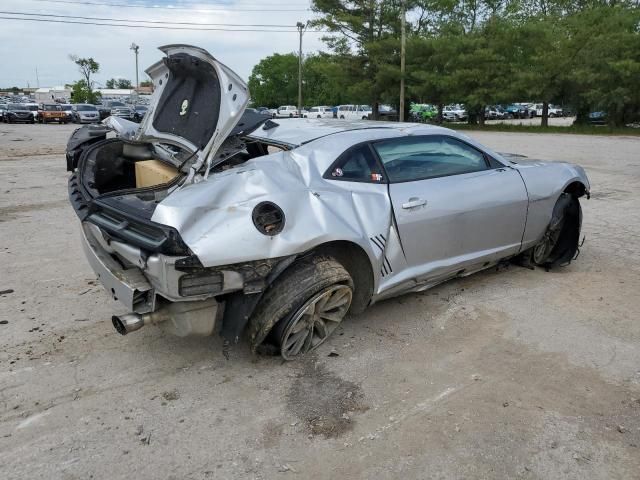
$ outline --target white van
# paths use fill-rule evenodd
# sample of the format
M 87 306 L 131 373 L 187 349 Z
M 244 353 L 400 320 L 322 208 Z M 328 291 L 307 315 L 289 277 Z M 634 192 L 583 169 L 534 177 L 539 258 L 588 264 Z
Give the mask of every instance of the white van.
M 341 119 L 350 120 L 356 120 L 369 119 L 372 112 L 372 108 L 367 105 L 341 105 L 337 107 L 337 118 Z
M 309 109 L 306 113 L 302 113 L 304 118 L 333 118 L 333 112 L 331 107 L 325 106 L 314 106 Z
M 292 106 L 291 105 L 287 106 L 281 106 L 277 108 L 276 113 L 272 117 L 277 118 L 298 117 L 298 111 L 296 106 Z

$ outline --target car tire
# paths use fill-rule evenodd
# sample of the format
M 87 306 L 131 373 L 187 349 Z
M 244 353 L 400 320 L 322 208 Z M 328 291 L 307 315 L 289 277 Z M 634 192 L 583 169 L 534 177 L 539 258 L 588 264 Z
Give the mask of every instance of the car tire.
M 317 117 L 318 119 L 322 118 L 321 115 L 317 115 Z
M 350 308 L 354 289 L 352 278 L 344 267 L 332 257 L 322 256 L 315 256 L 310 258 L 302 259 L 295 263 L 276 279 L 266 292 L 257 307 L 250 321 L 249 334 L 252 350 L 264 353 L 278 353 L 286 360 L 292 360 L 318 347 L 335 331 Z
M 339 118 L 344 120 L 345 119 L 344 115 L 341 115 Z
M 531 250 L 531 259 L 534 264 L 549 269 L 561 265 L 570 263 L 578 251 L 582 217 L 582 211 L 578 198 L 568 193 L 562 193 L 553 210 L 552 217 L 540 242 Z

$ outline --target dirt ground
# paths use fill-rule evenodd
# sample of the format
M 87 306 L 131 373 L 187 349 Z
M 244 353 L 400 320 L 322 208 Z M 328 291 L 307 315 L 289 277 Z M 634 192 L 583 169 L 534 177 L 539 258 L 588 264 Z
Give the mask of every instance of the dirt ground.
M 578 259 L 568 267 L 550 273 L 513 266 L 451 282 L 430 291 L 386 301 L 349 320 L 314 357 L 288 364 L 276 358 L 251 356 L 245 343 L 233 347 L 229 361 L 223 357 L 220 339 L 182 339 L 166 336 L 153 326 L 121 338 L 109 322 L 112 312 L 126 313 L 99 286 L 80 249 L 78 221 L 67 201 L 64 143 L 74 126 L 1 124 L 0 129 L 0 335 L 0 479 L 154 478 L 159 479 L 305 478 L 512 479 L 640 479 L 640 251 L 640 138 L 529 134 L 471 133 L 475 138 L 498 151 L 583 164 L 592 180 L 593 199 L 583 202 L 585 242 Z

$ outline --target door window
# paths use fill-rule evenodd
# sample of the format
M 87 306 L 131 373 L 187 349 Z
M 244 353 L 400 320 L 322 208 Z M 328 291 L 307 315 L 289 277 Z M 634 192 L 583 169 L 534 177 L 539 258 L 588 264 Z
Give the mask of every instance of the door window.
M 408 137 L 375 143 L 374 146 L 381 160 L 390 181 L 395 183 L 419 180 L 475 172 L 485 170 L 489 168 L 487 161 L 483 153 L 461 141 L 450 137 L 436 135 L 423 137 Z

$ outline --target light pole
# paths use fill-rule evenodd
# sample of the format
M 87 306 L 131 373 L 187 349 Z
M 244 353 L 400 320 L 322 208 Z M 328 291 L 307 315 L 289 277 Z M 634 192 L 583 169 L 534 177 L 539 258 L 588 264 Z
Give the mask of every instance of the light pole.
M 399 121 L 403 123 L 405 114 L 405 71 L 406 41 L 406 1 L 402 0 L 401 5 L 401 67 L 400 88 L 399 111 Z
M 302 112 L 302 36 L 306 25 L 301 22 L 297 22 L 297 28 L 299 32 L 299 57 L 298 80 L 298 113 L 299 117 L 302 117 L 301 110 Z
M 132 43 L 130 47 L 130 50 L 134 51 L 135 55 L 135 62 L 136 68 L 135 66 L 136 80 L 136 93 L 139 89 L 138 66 L 138 55 L 139 47 L 136 43 Z

